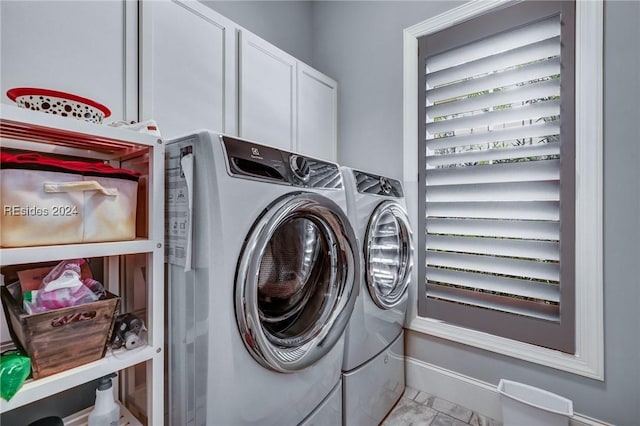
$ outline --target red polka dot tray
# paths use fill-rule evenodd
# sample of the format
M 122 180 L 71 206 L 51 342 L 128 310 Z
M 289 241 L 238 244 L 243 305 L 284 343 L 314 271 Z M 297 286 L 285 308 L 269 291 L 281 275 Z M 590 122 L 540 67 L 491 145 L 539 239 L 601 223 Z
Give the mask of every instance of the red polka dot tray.
M 12 100 L 20 107 L 62 116 L 74 118 L 96 123 L 102 123 L 103 119 L 110 116 L 111 112 L 107 107 L 95 101 L 72 94 L 49 89 L 22 87 L 20 88 L 12 88 L 7 91 L 7 96 Z

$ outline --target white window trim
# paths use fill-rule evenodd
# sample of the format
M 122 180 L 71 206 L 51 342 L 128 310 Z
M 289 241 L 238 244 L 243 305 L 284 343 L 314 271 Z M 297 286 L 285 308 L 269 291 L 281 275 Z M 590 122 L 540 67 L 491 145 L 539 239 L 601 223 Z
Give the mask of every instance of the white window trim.
M 573 355 L 465 328 L 418 316 L 417 309 L 418 286 L 417 271 L 414 267 L 406 327 L 414 331 L 449 340 L 599 380 L 604 380 L 603 275 L 603 72 L 603 0 L 578 0 L 576 4 L 576 105 L 576 254 L 576 354 Z M 512 2 L 505 0 L 474 0 L 404 30 L 403 132 L 404 177 L 409 214 L 413 224 L 418 223 L 418 163 L 416 155 L 418 151 L 418 38 L 441 30 Z M 414 264 L 418 258 L 416 250 Z

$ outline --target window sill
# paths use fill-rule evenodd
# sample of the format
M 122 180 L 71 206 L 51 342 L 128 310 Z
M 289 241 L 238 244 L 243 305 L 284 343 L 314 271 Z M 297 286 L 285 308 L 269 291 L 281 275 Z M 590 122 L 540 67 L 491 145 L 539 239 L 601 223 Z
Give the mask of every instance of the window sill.
M 408 324 L 407 328 L 416 332 L 452 341 L 504 355 L 598 380 L 605 380 L 601 363 L 578 354 L 574 355 L 489 334 L 449 324 L 436 320 L 420 317 L 414 317 Z

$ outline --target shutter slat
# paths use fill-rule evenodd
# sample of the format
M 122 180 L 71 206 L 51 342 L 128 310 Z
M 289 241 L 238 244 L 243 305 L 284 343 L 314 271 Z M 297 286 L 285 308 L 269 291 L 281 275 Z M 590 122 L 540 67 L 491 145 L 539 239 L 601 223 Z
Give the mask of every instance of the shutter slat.
M 436 235 L 428 235 L 427 240 L 427 249 L 459 252 L 471 254 L 483 254 L 548 260 L 559 261 L 559 242 L 504 239 L 477 237 L 460 237 Z
M 451 154 L 434 155 L 426 157 L 426 163 L 428 170 L 437 166 L 458 164 L 473 163 L 484 161 L 502 160 L 517 159 L 529 157 L 534 157 L 560 155 L 560 148 L 558 143 L 546 142 L 548 143 L 538 143 L 534 145 L 528 145 L 505 148 L 480 150 Z
M 475 271 L 519 277 L 523 277 L 558 282 L 560 272 L 558 263 L 539 262 L 534 261 L 492 256 L 463 254 L 444 252 L 437 252 L 428 250 L 426 253 L 426 265 L 454 268 L 464 270 Z
M 426 191 L 426 202 L 439 201 L 559 201 L 559 181 L 548 181 L 546 182 L 503 183 L 487 184 L 452 185 L 432 186 L 427 186 Z
M 466 63 L 488 56 L 494 55 L 544 40 L 559 36 L 560 32 L 559 16 L 555 16 L 535 24 L 526 26 L 506 32 L 497 34 L 469 44 L 459 48 L 450 50 L 427 58 L 427 72 L 434 72 Z
M 470 304 L 475 306 L 538 318 L 551 321 L 557 321 L 559 318 L 559 306 L 544 303 L 517 299 L 455 288 L 450 287 L 434 286 L 427 284 L 427 297 L 450 301 L 460 303 Z
M 538 123 L 511 128 L 496 129 L 489 131 L 467 135 L 436 138 L 428 139 L 426 143 L 428 149 L 431 150 L 458 147 L 510 140 L 557 135 L 560 133 L 559 121 L 552 121 Z
M 553 240 L 557 241 L 559 238 L 559 222 L 547 221 L 533 221 L 511 220 L 489 219 L 451 219 L 427 218 L 426 223 L 427 232 L 431 234 L 447 234 L 454 235 L 514 238 L 544 240 Z
M 476 184 L 481 183 L 516 182 L 525 182 L 546 181 L 559 179 L 559 160 L 544 160 L 538 161 L 517 162 L 446 168 L 429 169 L 426 174 L 426 181 L 427 185 Z
M 427 274 L 429 281 L 490 291 L 554 302 L 559 302 L 560 298 L 558 285 L 542 283 L 533 281 L 514 278 L 501 277 L 483 274 L 465 272 L 436 268 L 427 268 Z
M 542 220 L 555 221 L 559 220 L 559 202 L 555 201 L 537 201 L 503 202 L 489 201 L 487 202 L 428 202 L 426 208 L 426 216 L 435 217 L 446 217 L 451 218 L 458 217 L 463 218 L 508 219 Z
M 483 91 L 495 89 L 540 79 L 560 74 L 560 59 L 556 57 L 506 71 L 464 81 L 441 87 L 426 90 L 426 105 L 431 105 L 443 101 L 483 92 Z
M 509 105 L 515 103 L 548 97 L 556 97 L 560 95 L 560 79 L 551 79 L 553 80 L 542 81 L 521 87 L 517 86 L 483 95 L 461 100 L 454 101 L 430 106 L 426 107 L 427 122 L 431 122 L 434 118 L 449 115 L 481 110 L 503 105 Z
M 425 168 L 422 182 L 425 190 L 424 242 L 426 295 L 436 318 L 446 318 L 447 311 L 464 317 L 468 305 L 558 322 L 560 307 L 560 215 L 561 139 L 561 86 L 570 80 L 561 80 L 561 28 L 559 15 L 547 18 L 520 26 L 444 51 L 428 44 L 427 50 L 438 51 L 435 55 L 424 57 L 424 84 L 420 102 L 424 109 L 424 152 Z M 456 42 L 447 39 L 445 47 Z M 554 7 L 549 13 L 559 13 Z
M 494 111 L 452 119 L 429 123 L 426 124 L 426 129 L 429 134 L 433 135 L 439 133 L 473 128 L 507 123 L 519 121 L 538 120 L 545 117 L 556 116 L 560 115 L 560 104 L 559 100 L 549 100 L 503 110 Z
M 428 74 L 428 83 L 431 88 L 457 81 L 472 76 L 476 76 L 498 70 L 505 69 L 516 64 L 522 64 L 547 58 L 560 55 L 560 37 L 558 36 L 518 48 L 488 56 L 451 68 Z

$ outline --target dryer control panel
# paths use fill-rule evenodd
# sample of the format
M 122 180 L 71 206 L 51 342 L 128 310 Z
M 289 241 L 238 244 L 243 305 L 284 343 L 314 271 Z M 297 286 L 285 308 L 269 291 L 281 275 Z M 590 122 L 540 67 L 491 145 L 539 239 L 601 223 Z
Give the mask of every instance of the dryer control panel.
M 403 198 L 403 191 L 401 183 L 398 180 L 364 172 L 353 170 L 358 192 L 366 194 L 377 195 L 398 198 Z
M 342 189 L 342 178 L 337 164 L 259 144 L 249 141 L 227 136 L 219 136 L 225 152 L 228 173 L 233 177 L 264 181 L 306 188 Z

